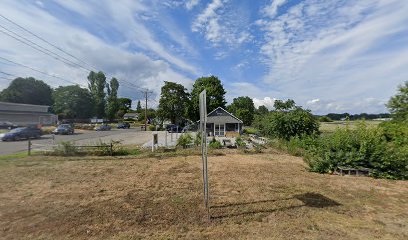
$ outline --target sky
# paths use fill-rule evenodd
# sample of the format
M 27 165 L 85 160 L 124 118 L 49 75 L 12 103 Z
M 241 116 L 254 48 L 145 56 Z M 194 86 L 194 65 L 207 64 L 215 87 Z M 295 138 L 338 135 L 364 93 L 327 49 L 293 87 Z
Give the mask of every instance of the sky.
M 53 87 L 76 84 L 86 87 L 89 70 L 104 71 L 109 79 L 114 75 L 120 82 L 119 95 L 136 101 L 143 98 L 142 89 L 150 89 L 149 106 L 157 106 L 164 80 L 180 83 L 190 90 L 196 78 L 213 75 L 220 79 L 227 93 L 225 98 L 229 104 L 238 96 L 250 96 L 257 107 L 263 104 L 271 110 L 275 99 L 294 99 L 298 105 L 311 110 L 314 114 L 341 113 L 376 113 L 387 112 L 385 105 L 389 98 L 396 93 L 397 86 L 408 80 L 408 1 L 402 0 L 212 0 L 86 0 L 0 0 L 0 90 L 6 88 L 15 76 L 27 77 L 31 76 L 43 80 Z M 47 42 L 35 37 L 20 27 L 27 29 Z

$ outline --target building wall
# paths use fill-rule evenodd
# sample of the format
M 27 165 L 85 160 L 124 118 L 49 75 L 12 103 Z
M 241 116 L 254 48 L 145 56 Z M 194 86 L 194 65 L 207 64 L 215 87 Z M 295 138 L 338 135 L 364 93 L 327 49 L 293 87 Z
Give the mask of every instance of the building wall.
M 13 123 L 19 126 L 36 125 L 40 124 L 44 126 L 49 125 L 55 125 L 57 122 L 57 116 L 53 114 L 43 113 L 28 113 L 8 112 L 0 112 L 0 121 L 3 122 L 8 121 Z
M 4 102 L 0 102 L 0 111 L 11 111 L 30 112 L 38 112 L 47 113 L 48 111 L 49 106 L 40 105 L 24 104 L 14 103 Z

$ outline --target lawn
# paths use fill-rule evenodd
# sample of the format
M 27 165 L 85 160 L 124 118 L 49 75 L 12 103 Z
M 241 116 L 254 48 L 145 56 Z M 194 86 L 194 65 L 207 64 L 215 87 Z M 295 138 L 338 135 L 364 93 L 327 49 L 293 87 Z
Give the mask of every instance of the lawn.
M 271 149 L 262 154 L 245 155 L 235 150 L 209 157 L 209 169 L 211 221 L 207 220 L 202 199 L 202 178 L 200 156 L 146 158 L 82 157 L 58 158 L 34 156 L 0 161 L 0 237 L 7 239 L 171 239 L 179 238 L 192 239 L 361 239 L 408 239 L 408 182 L 384 180 L 362 177 L 327 175 L 308 172 L 301 158 L 290 156 Z

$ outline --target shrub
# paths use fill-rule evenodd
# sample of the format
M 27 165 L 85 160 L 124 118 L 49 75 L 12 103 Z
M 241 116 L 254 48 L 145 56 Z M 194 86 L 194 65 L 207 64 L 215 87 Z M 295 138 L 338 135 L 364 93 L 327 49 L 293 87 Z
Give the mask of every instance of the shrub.
M 244 128 L 243 130 L 243 134 L 257 134 L 258 132 L 258 130 L 254 128 Z
M 237 137 L 235 140 L 235 144 L 238 148 L 242 148 L 246 146 L 246 144 L 241 137 Z
M 209 147 L 214 149 L 218 149 L 222 148 L 222 144 L 214 138 L 213 138 L 211 142 L 209 143 Z
M 333 121 L 330 117 L 326 116 L 321 116 L 320 118 L 319 116 L 319 121 L 322 122 L 333 122 Z
M 181 147 L 185 148 L 190 144 L 192 143 L 193 139 L 191 135 L 189 134 L 182 134 L 177 141 L 177 146 L 183 146 Z
M 195 136 L 194 143 L 196 146 L 200 146 L 201 144 L 201 134 L 202 133 L 198 132 L 197 133 Z

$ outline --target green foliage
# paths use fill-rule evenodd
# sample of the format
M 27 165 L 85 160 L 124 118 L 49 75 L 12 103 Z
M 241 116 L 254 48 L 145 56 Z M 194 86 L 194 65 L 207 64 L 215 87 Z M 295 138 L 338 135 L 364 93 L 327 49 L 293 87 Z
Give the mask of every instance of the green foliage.
M 408 121 L 408 82 L 407 80 L 404 84 L 398 87 L 398 93 L 390 99 L 387 105 L 388 108 L 392 114 L 394 120 L 399 121 Z
M 300 107 L 294 106 L 293 100 L 289 100 L 285 102 L 279 101 L 275 103 L 275 108 L 280 110 L 275 110 L 264 116 L 257 116 L 254 125 L 259 130 L 262 135 L 272 137 L 285 139 L 285 140 L 289 141 L 291 137 L 317 134 L 319 127 L 319 123 L 315 117 L 311 114 L 309 110 L 305 110 Z
M 202 137 L 200 132 L 196 132 L 198 133 L 196 134 L 194 139 L 194 143 L 196 146 L 200 146 L 201 145 L 201 141 Z
M 192 144 L 193 139 L 191 135 L 191 134 L 186 133 L 188 134 L 183 134 L 178 138 L 177 142 L 177 146 L 180 146 L 184 148 L 188 148 L 186 147 L 190 144 Z
M 51 106 L 53 101 L 52 100 L 52 90 L 50 86 L 40 80 L 36 80 L 35 78 L 30 77 L 28 78 L 17 78 L 11 82 L 7 88 L 0 92 L 0 101 L 9 102 L 42 105 L 46 105 Z
M 55 113 L 65 118 L 78 119 L 83 119 L 92 117 L 93 107 L 93 103 L 91 95 L 89 91 L 77 85 L 72 85 L 70 86 L 61 86 L 56 89 L 55 90 L 52 96 L 54 101 L 53 109 Z
M 356 130 L 338 128 L 334 133 L 312 138 L 303 138 L 292 143 L 305 150 L 305 159 L 312 171 L 321 172 L 321 173 L 334 171 L 338 166 L 357 168 L 367 168 L 371 170 L 371 176 L 378 177 L 396 179 L 408 179 L 408 149 L 405 145 L 400 147 L 392 142 L 387 142 L 386 135 L 381 127 L 371 128 L 367 128 L 363 122 Z
M 107 156 L 114 156 L 134 154 L 136 153 L 135 150 L 124 149 L 120 141 L 112 141 L 107 143 L 100 141 L 95 144 L 91 146 L 92 145 L 86 145 L 85 147 L 81 146 L 76 146 L 74 142 L 62 142 L 57 145 L 51 152 L 47 152 L 47 155 L 62 156 L 73 156 L 84 155 Z
M 140 113 L 142 112 L 142 108 L 140 100 L 138 100 L 136 110 L 139 114 Z
M 263 105 L 261 105 L 261 107 L 260 105 L 256 111 L 256 114 L 261 115 L 265 115 L 269 113 L 269 111 L 267 107 Z
M 319 121 L 322 122 L 332 122 L 334 121 L 327 116 L 321 116 L 320 118 L 319 116 Z
M 103 72 L 100 72 L 96 73 L 92 71 L 91 71 L 88 76 L 88 87 L 92 96 L 94 105 L 94 111 L 93 113 L 99 118 L 103 118 L 105 115 L 105 111 L 106 101 L 105 96 L 106 78 Z
M 255 107 L 252 99 L 246 96 L 247 97 L 242 97 L 234 98 L 232 104 L 228 107 L 228 111 L 243 121 L 244 125 L 248 126 L 251 125 L 254 119 L 255 109 Z
M 225 108 L 226 103 L 225 98 L 226 91 L 225 91 L 223 86 L 220 80 L 215 76 L 208 77 L 202 77 L 197 79 L 194 84 L 192 89 L 190 103 L 188 107 L 188 115 L 191 121 L 195 121 L 199 120 L 199 95 L 205 88 L 207 92 L 207 111 L 210 112 L 219 107 Z
M 247 127 L 242 130 L 243 134 L 258 134 L 258 130 L 255 128 L 249 127 Z
M 384 135 L 387 141 L 392 142 L 395 144 L 399 146 L 404 146 L 404 145 L 408 146 L 408 123 L 402 122 L 384 122 L 380 124 L 384 132 Z
M 214 138 L 210 141 L 210 142 L 208 146 L 213 149 L 220 149 L 222 148 L 222 144 Z
M 107 102 L 106 116 L 111 120 L 115 118 L 119 109 L 119 102 L 117 96 L 119 87 L 119 83 L 117 79 L 116 78 L 112 78 L 110 82 L 110 84 L 106 84 L 107 92 L 108 93 Z
M 181 122 L 184 117 L 186 113 L 186 109 L 188 101 L 188 96 L 187 89 L 185 89 L 183 85 L 172 82 L 165 81 L 164 85 L 161 89 L 161 95 L 159 103 L 158 115 L 161 119 L 166 120 L 164 119 L 169 119 L 173 124 Z
M 246 144 L 242 138 L 241 137 L 237 137 L 235 140 L 235 145 L 239 148 L 243 148 L 247 145 Z

